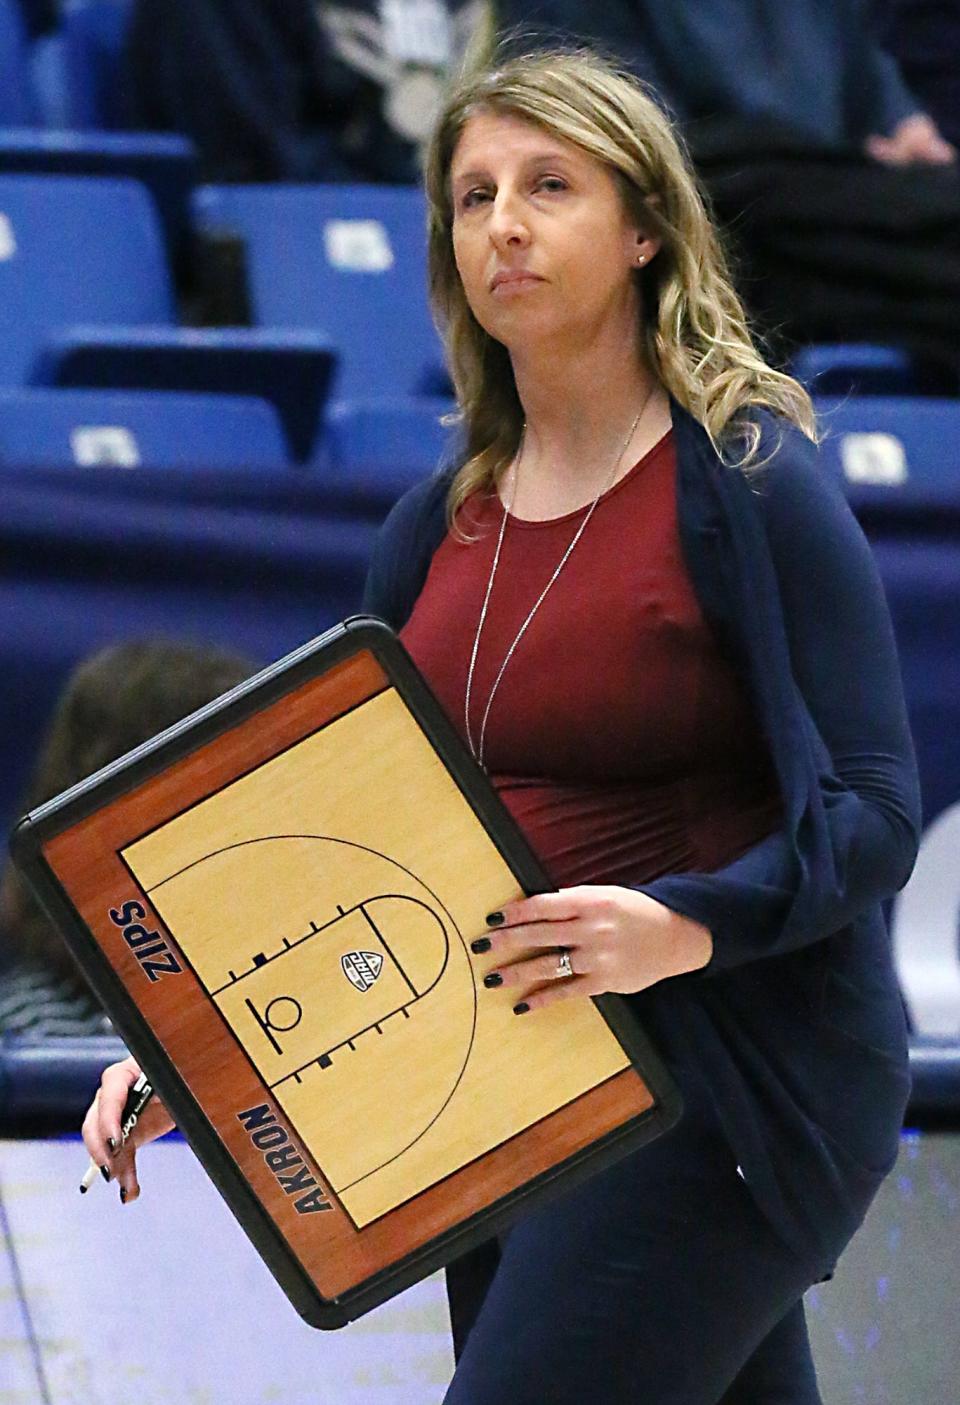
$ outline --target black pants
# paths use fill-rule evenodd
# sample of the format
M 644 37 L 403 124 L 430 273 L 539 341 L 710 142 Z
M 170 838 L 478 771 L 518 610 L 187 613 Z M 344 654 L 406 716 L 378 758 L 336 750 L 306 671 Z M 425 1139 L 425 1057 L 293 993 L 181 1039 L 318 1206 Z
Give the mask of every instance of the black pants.
M 738 1173 L 729 1149 L 718 1133 L 685 1117 L 673 1131 L 512 1227 L 498 1246 L 484 1246 L 448 1269 L 448 1290 L 459 1362 L 444 1405 L 658 1405 L 821 1405 L 803 1314 L 802 1296 L 813 1276 L 769 1228 Z

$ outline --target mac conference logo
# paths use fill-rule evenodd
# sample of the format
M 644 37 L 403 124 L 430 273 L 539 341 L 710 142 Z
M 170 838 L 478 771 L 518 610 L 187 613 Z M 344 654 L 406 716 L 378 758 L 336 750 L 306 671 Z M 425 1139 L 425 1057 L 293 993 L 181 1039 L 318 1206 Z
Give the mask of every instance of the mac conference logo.
M 344 954 L 341 958 L 341 967 L 345 975 L 354 987 L 362 993 L 367 991 L 374 985 L 381 973 L 383 962 L 383 955 L 368 951 L 354 950 Z

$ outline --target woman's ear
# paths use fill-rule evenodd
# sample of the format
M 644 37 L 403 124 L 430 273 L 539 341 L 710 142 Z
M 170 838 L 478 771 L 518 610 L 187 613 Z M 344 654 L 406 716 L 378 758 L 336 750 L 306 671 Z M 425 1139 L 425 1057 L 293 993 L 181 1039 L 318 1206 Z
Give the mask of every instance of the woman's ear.
M 650 227 L 637 227 L 635 233 L 636 241 L 635 254 L 637 266 L 643 267 L 653 259 L 662 246 L 662 238 L 653 232 L 662 213 L 663 203 L 660 194 L 652 193 L 645 196 L 643 204 L 655 212 L 649 223 Z
M 632 260 L 635 267 L 641 268 L 646 266 L 655 256 L 659 251 L 662 242 L 657 236 L 637 230 L 632 252 Z

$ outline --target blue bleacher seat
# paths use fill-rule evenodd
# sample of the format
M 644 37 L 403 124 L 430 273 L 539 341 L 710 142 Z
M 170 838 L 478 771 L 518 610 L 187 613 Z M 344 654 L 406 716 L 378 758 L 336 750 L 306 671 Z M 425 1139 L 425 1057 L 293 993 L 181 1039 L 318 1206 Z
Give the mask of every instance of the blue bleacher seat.
M 189 194 L 196 181 L 198 158 L 194 145 L 187 138 L 174 134 L 134 133 L 97 133 L 19 128 L 0 128 L 0 174 L 25 173 L 130 178 L 138 181 L 149 191 L 159 216 L 169 257 L 174 258 L 185 246 L 189 231 Z
M 328 341 L 318 332 L 182 329 L 175 325 L 171 283 L 155 210 L 144 188 L 135 181 L 50 176 L 0 175 L 0 385 L 36 384 L 126 388 L 198 390 L 263 396 L 277 404 L 296 457 L 305 458 L 314 444 L 335 356 Z
M 817 397 L 815 403 L 824 435 L 823 462 L 841 477 L 848 491 L 895 493 L 901 502 L 938 500 L 956 505 L 960 500 L 960 399 L 864 396 L 845 398 Z
M 914 1121 L 932 1116 L 948 1120 L 956 1127 L 960 1127 L 960 1037 L 927 1038 L 912 1036 L 910 1042 L 910 1069 L 912 1084 L 908 1117 Z
M 36 121 L 43 129 L 62 131 L 69 129 L 68 100 L 65 70 L 65 47 L 62 32 L 57 30 L 34 39 L 30 47 L 30 79 L 36 105 Z
M 63 1037 L 38 1042 L 5 1034 L 0 1037 L 0 1125 L 8 1130 L 21 1118 L 27 1120 L 48 1116 L 58 1119 L 62 1127 L 74 1130 L 82 1119 L 104 1067 L 126 1056 L 127 1052 L 119 1037 L 111 1035 Z
M 264 400 L 249 397 L 141 391 L 121 394 L 89 390 L 32 390 L 0 391 L 0 466 L 55 466 L 170 467 L 174 466 L 240 468 L 280 467 L 288 461 L 284 435 L 275 409 Z
M 336 357 L 328 338 L 319 332 L 245 329 L 185 329 L 164 327 L 80 326 L 51 335 L 46 349 L 36 364 L 33 379 L 37 385 L 193 391 L 261 396 L 272 403 L 280 416 L 293 458 L 306 460 L 317 438 Z
M 0 1127 L 7 1132 L 16 1129 L 18 1124 L 42 1117 L 52 1118 L 62 1129 L 75 1130 L 85 1114 L 104 1067 L 126 1056 L 127 1050 L 118 1036 L 63 1036 L 37 1041 L 25 1036 L 0 1035 Z M 934 1118 L 934 1125 L 960 1127 L 960 1040 L 910 1040 L 910 1070 L 913 1084 L 907 1118 L 914 1125 Z
M 323 329 L 340 352 L 340 367 L 330 394 L 337 399 L 364 397 L 449 393 L 439 340 L 429 314 L 426 286 L 426 222 L 424 200 L 418 189 L 405 187 L 313 185 L 297 186 L 202 187 L 195 197 L 195 218 L 201 231 L 234 230 L 245 240 L 251 301 L 255 325 Z
M 173 296 L 156 215 L 144 188 L 132 181 L 52 176 L 0 175 L 0 385 L 24 383 L 53 328 L 78 323 L 173 323 Z
M 31 83 L 28 48 L 21 14 L 17 0 L 0 0 L 0 125 L 27 126 L 36 121 L 37 109 Z
M 884 345 L 824 343 L 810 345 L 797 351 L 791 359 L 789 371 L 814 394 L 821 396 L 862 395 L 907 396 L 920 395 L 948 395 L 960 392 L 960 356 L 955 367 L 923 360 L 902 347 Z
M 446 398 L 394 398 L 341 401 L 330 407 L 317 460 L 335 474 L 349 474 L 356 471 L 380 470 L 414 479 L 434 471 L 451 450 L 452 431 L 442 425 L 441 417 L 454 411 L 455 402 Z

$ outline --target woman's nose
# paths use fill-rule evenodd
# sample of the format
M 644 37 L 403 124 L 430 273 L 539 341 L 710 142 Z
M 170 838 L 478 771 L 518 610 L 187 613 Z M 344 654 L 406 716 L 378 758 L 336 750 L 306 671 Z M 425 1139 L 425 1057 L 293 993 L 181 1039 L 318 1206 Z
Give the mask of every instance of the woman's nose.
M 499 246 L 525 244 L 529 238 L 529 231 L 518 200 L 512 193 L 500 191 L 494 200 L 489 227 L 491 239 Z

